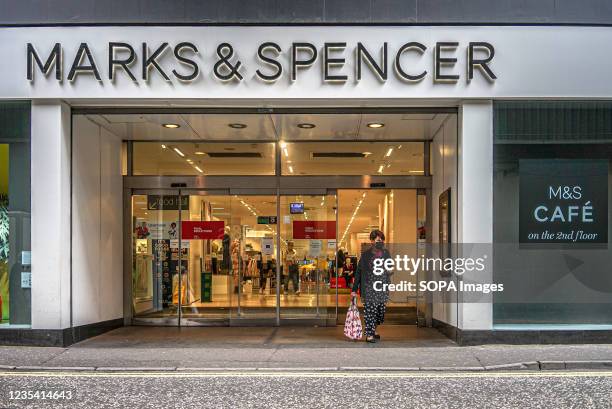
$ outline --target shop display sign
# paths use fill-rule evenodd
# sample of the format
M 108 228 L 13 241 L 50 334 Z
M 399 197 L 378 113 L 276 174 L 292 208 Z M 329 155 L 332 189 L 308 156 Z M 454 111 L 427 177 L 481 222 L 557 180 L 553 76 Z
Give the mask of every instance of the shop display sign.
M 304 212 L 304 203 L 300 202 L 294 202 L 290 203 L 290 213 L 293 214 L 303 214 Z
M 273 225 L 277 224 L 277 216 L 257 216 L 257 224 L 261 224 L 266 225 L 273 224 Z
M 148 210 L 179 210 L 179 195 L 147 195 L 147 206 Z M 189 210 L 189 195 L 181 195 L 181 206 L 182 210 Z
M 31 264 L 31 251 L 22 251 L 21 254 L 21 264 L 24 266 L 30 266 Z
M 336 221 L 293 221 L 293 239 L 336 239 Z
M 261 245 L 262 249 L 262 254 L 267 255 L 273 255 L 273 248 L 274 250 L 273 242 L 273 238 L 269 238 L 267 237 L 262 239 Z
M 21 288 L 25 289 L 26 288 L 31 288 L 31 272 L 21 272 Z
M 571 243 L 608 244 L 608 160 L 536 159 L 519 160 L 519 243 L 524 244 L 540 243 L 545 244 L 564 244 Z
M 189 239 L 182 239 L 180 242 L 180 247 L 183 249 L 189 249 L 190 247 L 190 242 L 187 240 Z M 179 247 L 179 240 L 177 239 L 171 239 L 173 240 L 169 240 L 171 250 L 172 249 L 178 249 Z
M 316 257 L 320 256 L 322 247 L 322 241 L 320 240 L 310 240 L 309 243 L 309 256 L 312 257 Z
M 174 221 L 170 222 L 165 222 L 157 223 L 151 222 L 147 224 L 150 235 L 148 238 L 153 239 L 178 239 L 178 221 Z
M 224 221 L 182 221 L 182 231 L 181 235 L 183 240 L 199 240 L 222 239 L 224 234 Z

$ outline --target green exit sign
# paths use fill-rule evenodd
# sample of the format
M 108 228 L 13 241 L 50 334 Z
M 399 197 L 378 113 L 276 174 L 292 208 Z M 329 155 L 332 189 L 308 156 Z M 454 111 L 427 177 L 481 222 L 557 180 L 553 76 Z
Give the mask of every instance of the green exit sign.
M 263 225 L 272 224 L 277 224 L 277 216 L 258 216 L 257 219 L 257 224 L 265 224 Z

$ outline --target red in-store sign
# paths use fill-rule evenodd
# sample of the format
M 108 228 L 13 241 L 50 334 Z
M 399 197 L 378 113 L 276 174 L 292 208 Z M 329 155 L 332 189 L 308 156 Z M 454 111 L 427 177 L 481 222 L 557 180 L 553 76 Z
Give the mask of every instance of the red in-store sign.
M 224 221 L 182 221 L 182 231 L 181 235 L 183 240 L 199 240 L 222 239 L 224 234 Z
M 336 221 L 293 221 L 293 239 L 336 239 Z

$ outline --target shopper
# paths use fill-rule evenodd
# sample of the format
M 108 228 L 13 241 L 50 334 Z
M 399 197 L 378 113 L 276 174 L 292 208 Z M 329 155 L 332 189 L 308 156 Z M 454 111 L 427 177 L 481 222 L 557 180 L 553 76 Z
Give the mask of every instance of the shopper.
M 392 272 L 386 270 L 380 275 L 374 274 L 374 260 L 378 258 L 386 259 L 391 257 L 388 250 L 384 246 L 385 237 L 383 232 L 379 230 L 373 230 L 370 234 L 371 247 L 364 251 L 361 255 L 355 274 L 355 278 L 352 290 L 351 296 L 356 298 L 359 289 L 364 308 L 364 312 L 366 339 L 367 342 L 374 343 L 380 339 L 380 335 L 376 332 L 377 327 L 384 322 L 386 304 L 389 298 L 388 290 L 384 291 L 375 291 L 374 286 L 375 282 L 389 283 Z
M 343 275 L 343 271 L 345 264 L 346 258 L 346 254 L 343 248 L 339 248 L 337 252 L 337 261 L 336 259 L 337 265 L 337 277 L 339 277 Z
M 346 286 L 347 288 L 351 288 L 350 284 L 355 270 L 355 266 L 353 265 L 350 257 L 347 257 L 345 261 L 344 267 L 343 270 L 343 275 L 345 279 Z
M 294 242 L 287 242 L 287 251 L 285 256 L 285 260 L 286 270 L 288 273 L 288 278 L 285 282 L 285 294 L 288 294 L 288 286 L 290 280 L 293 284 L 293 288 L 295 295 L 300 295 L 299 282 L 299 266 L 297 260 L 297 253 L 294 247 Z
M 268 264 L 267 262 L 264 267 L 264 265 L 262 262 L 262 267 L 258 269 L 260 275 L 259 280 L 259 294 L 264 294 L 265 288 L 266 288 L 266 284 L 268 273 Z

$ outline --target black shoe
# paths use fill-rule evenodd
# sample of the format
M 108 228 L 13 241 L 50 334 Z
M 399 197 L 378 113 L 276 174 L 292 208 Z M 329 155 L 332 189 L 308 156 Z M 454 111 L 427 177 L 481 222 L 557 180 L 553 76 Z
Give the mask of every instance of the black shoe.
M 380 340 L 381 338 L 379 334 L 375 334 L 374 337 L 376 340 Z
M 377 341 L 378 340 L 374 337 L 370 337 L 372 338 L 367 337 L 366 340 L 366 342 L 371 343 L 376 343 Z

